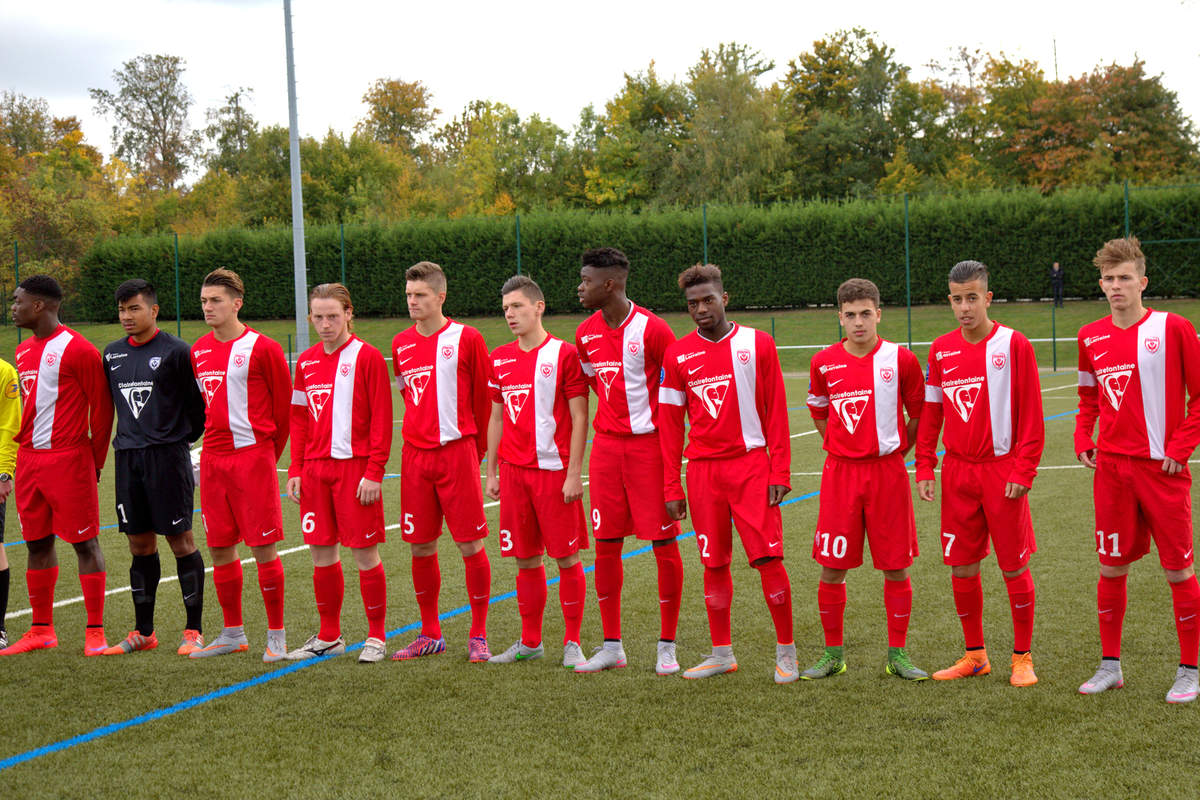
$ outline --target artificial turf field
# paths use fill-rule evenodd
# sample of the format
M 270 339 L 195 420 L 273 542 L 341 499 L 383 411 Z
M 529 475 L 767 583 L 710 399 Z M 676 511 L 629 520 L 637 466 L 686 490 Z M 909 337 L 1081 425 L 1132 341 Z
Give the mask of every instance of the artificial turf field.
M 1100 302 L 1078 302 L 1058 311 L 1059 373 L 1042 371 L 1047 445 L 1031 500 L 1040 549 L 1031 564 L 1039 594 L 1033 653 L 1040 684 L 1019 690 L 1007 685 L 1011 631 L 1006 590 L 992 558 L 984 565 L 985 626 L 993 675 L 949 683 L 906 683 L 884 674 L 886 645 L 880 576 L 867 566 L 849 575 L 846 619 L 847 673 L 826 681 L 773 684 L 774 636 L 755 572 L 734 547 L 734 644 L 740 671 L 697 683 L 652 673 L 658 626 L 654 558 L 633 541 L 626 546 L 624 628 L 628 668 L 594 676 L 574 675 L 560 667 L 562 623 L 553 586 L 546 611 L 546 659 L 508 666 L 466 664 L 467 619 L 460 556 L 448 541 L 441 546 L 447 654 L 408 662 L 359 665 L 353 654 L 330 660 L 266 666 L 259 661 L 266 626 L 252 566 L 246 568 L 245 609 L 250 653 L 193 661 L 173 654 L 183 619 L 173 561 L 164 543 L 157 620 L 160 649 L 119 658 L 82 657 L 83 609 L 78 601 L 57 609 L 58 649 L 0 660 L 0 787 L 11 797 L 206 796 L 595 796 L 942 796 L 992 794 L 1032 797 L 1196 796 L 1200 708 L 1165 704 L 1178 656 L 1168 591 L 1153 555 L 1131 570 L 1124 654 L 1126 689 L 1088 698 L 1075 692 L 1098 663 L 1090 478 L 1075 462 L 1070 444 L 1075 404 L 1074 330 L 1107 310 Z M 821 452 L 804 404 L 808 350 L 783 351 L 793 437 L 793 490 L 783 511 L 786 561 L 792 579 L 797 643 L 802 667 L 819 657 L 822 647 L 815 597 L 818 568 L 809 556 L 817 509 Z M 914 605 L 908 644 L 914 662 L 930 671 L 950 664 L 963 650 L 946 567 L 940 563 L 936 504 L 915 503 L 922 554 L 913 567 Z M 127 547 L 116 529 L 110 467 L 100 484 L 102 533 L 109 573 L 106 627 L 111 644 L 132 626 Z M 406 644 L 418 627 L 406 548 L 396 532 L 381 550 L 389 577 L 389 649 Z M 691 535 L 681 542 L 686 576 L 677 650 L 685 668 L 709 651 L 698 558 Z M 832 310 L 730 314 L 733 319 L 769 330 L 772 315 L 779 344 L 816 344 L 834 339 Z M 300 548 L 283 556 L 287 577 L 289 645 L 298 646 L 317 626 L 309 557 Z M 497 653 L 519 636 L 511 561 L 498 559 L 495 536 L 487 540 L 494 573 L 489 639 Z M 996 304 L 991 315 L 1037 339 L 1050 335 L 1048 305 Z M 12 639 L 28 628 L 24 548 L 7 547 L 14 571 L 8 625 Z M 927 341 L 954 325 L 947 307 L 913 308 L 913 341 Z M 347 642 L 362 642 L 366 628 L 351 563 L 343 615 Z M 358 333 L 384 350 L 404 320 L 361 320 Z M 79 598 L 73 553 L 60 544 L 59 600 Z M 583 646 L 588 653 L 602 638 L 590 577 Z M 895 341 L 907 341 L 905 309 L 888 308 L 880 332 Z M 297 506 L 284 502 L 285 552 L 301 546 Z M 474 320 L 493 348 L 509 336 L 501 319 Z M 222 621 L 211 582 L 207 586 L 205 634 L 216 634 Z M 1151 302 L 1147 304 L 1200 320 L 1200 301 Z M 120 335 L 118 326 L 80 325 L 99 347 Z M 580 316 L 550 316 L 546 328 L 569 339 Z M 386 481 L 388 523 L 400 516 L 396 483 Z M 254 326 L 282 341 L 292 324 L 270 320 Z M 667 317 L 678 333 L 690 329 L 690 320 L 678 314 Z M 12 354 L 12 329 L 0 333 L 0 352 Z M 204 328 L 187 322 L 183 336 L 193 341 Z M 9 509 L 9 542 L 18 537 L 15 511 Z M 1037 345 L 1044 371 L 1050 364 L 1048 345 Z M 487 516 L 495 532 L 499 510 L 491 503 Z M 399 465 L 398 425 L 391 467 Z M 404 407 L 395 396 L 397 424 Z

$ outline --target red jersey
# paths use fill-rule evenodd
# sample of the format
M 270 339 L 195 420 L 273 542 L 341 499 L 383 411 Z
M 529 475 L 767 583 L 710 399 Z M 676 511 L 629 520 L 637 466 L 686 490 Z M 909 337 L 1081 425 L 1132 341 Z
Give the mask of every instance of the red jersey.
M 911 351 L 880 338 L 875 347 L 863 357 L 852 356 L 841 342 L 819 351 L 811 361 L 807 404 L 813 420 L 830 420 L 825 433 L 824 448 L 828 453 L 847 458 L 876 458 L 908 449 L 905 411 L 910 419 L 920 418 L 924 401 L 924 383 L 919 361 Z
M 1185 464 L 1200 441 L 1200 342 L 1191 323 L 1177 314 L 1148 310 L 1135 325 L 1123 330 L 1114 325 L 1110 316 L 1082 327 L 1078 335 L 1079 363 L 1079 410 L 1074 436 L 1076 454 L 1096 448 L 1092 436 L 1093 426 L 1099 417 L 1099 449 L 1104 452 L 1158 460 L 1169 458 Z
M 790 440 L 784 383 L 774 342 L 768 334 L 735 323 L 722 339 L 713 343 L 694 330 L 667 348 L 664 360 L 664 374 L 659 396 L 660 443 L 664 458 L 664 478 L 665 500 L 678 500 L 684 497 L 680 481 L 680 468 L 683 455 L 690 459 L 711 459 L 740 455 L 759 448 L 767 447 L 770 484 L 790 486 Z M 685 409 L 691 425 L 686 450 L 683 445 Z
M 572 398 L 588 396 L 588 385 L 574 346 L 554 336 L 549 335 L 536 349 L 524 352 L 515 341 L 498 347 L 492 352 L 489 382 L 492 402 L 503 405 L 503 431 L 498 454 L 502 461 L 518 466 L 554 470 L 564 470 L 568 464 L 572 425 L 568 402 Z
M 105 371 L 98 350 L 80 334 L 62 324 L 47 338 L 32 337 L 17 345 L 15 359 L 23 402 L 21 425 L 15 440 L 20 447 L 35 450 L 61 450 L 83 446 L 90 446 L 96 470 L 101 469 L 106 461 L 114 414 L 114 409 Z
M 402 431 L 404 444 L 426 449 L 433 449 L 467 436 L 474 436 L 480 457 L 486 450 L 486 434 L 490 411 L 487 377 L 488 352 L 482 336 L 475 328 L 448 320 L 442 328 L 430 336 L 422 336 L 414 326 L 396 334 L 392 344 L 392 367 L 405 403 Z
M 231 341 L 219 342 L 211 331 L 202 337 L 192 346 L 191 355 L 194 374 L 205 400 L 207 410 L 204 437 L 204 449 L 228 452 L 269 442 L 273 443 L 276 460 L 281 455 L 288 439 L 291 390 L 291 377 L 282 349 L 278 343 L 247 326 L 241 335 Z
M 959 328 L 936 339 L 931 347 L 926 378 L 925 409 L 920 420 L 916 453 L 916 480 L 933 480 L 939 430 L 947 453 L 970 461 L 988 461 L 1011 457 L 1014 461 L 1007 481 L 1031 487 L 1044 446 L 1044 425 L 1039 374 L 1032 345 L 1024 335 L 994 321 L 992 330 L 982 342 L 968 344 Z
M 598 405 L 593 424 L 596 432 L 618 436 L 626 436 L 654 432 L 663 357 L 668 346 L 675 342 L 675 336 L 666 322 L 654 314 L 631 303 L 630 311 L 624 321 L 616 328 L 610 328 L 599 310 L 579 325 L 576 334 L 576 345 L 584 371 L 596 392 Z
M 378 482 L 382 480 L 391 448 L 392 434 L 392 407 L 386 363 L 378 350 L 352 334 L 348 341 L 332 353 L 325 353 L 323 342 L 304 351 L 297 364 L 291 399 L 291 460 L 288 477 L 300 477 L 305 460 L 366 457 L 368 461 L 364 478 Z

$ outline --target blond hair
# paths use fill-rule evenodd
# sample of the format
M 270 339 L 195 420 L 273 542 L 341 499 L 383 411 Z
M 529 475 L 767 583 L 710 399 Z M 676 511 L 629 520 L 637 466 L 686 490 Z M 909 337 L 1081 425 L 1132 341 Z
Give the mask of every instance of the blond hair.
M 1132 262 L 1139 275 L 1145 275 L 1146 263 L 1144 255 L 1140 247 L 1140 240 L 1136 237 L 1126 237 L 1107 241 L 1097 252 L 1093 260 L 1094 265 L 1102 272 L 1125 263 Z
M 333 282 L 316 285 L 312 289 L 309 296 L 310 306 L 313 299 L 331 299 L 339 301 L 346 312 L 353 317 L 353 306 L 350 294 L 346 286 L 340 283 Z M 347 330 L 352 331 L 353 326 L 352 318 L 347 323 Z

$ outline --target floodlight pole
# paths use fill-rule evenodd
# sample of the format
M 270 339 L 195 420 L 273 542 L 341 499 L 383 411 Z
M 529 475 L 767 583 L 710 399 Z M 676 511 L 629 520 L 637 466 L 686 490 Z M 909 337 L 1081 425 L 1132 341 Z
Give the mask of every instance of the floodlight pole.
M 285 23 L 285 36 L 289 113 L 289 123 L 290 167 L 294 261 L 294 278 L 296 325 L 296 352 L 302 352 L 309 347 L 309 335 L 307 317 L 307 287 L 303 206 L 300 161 L 298 123 L 290 0 L 283 0 Z

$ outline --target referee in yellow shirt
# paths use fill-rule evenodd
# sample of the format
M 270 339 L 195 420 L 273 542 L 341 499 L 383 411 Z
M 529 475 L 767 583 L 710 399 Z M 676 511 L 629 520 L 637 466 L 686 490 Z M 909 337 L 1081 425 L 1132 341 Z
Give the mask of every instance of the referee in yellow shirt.
M 3 545 L 6 501 L 13 488 L 13 474 L 17 447 L 14 439 L 20 428 L 21 416 L 21 403 L 18 375 L 13 365 L 0 358 L 0 650 L 9 645 L 4 620 L 7 613 L 10 578 L 10 572 L 6 551 Z

